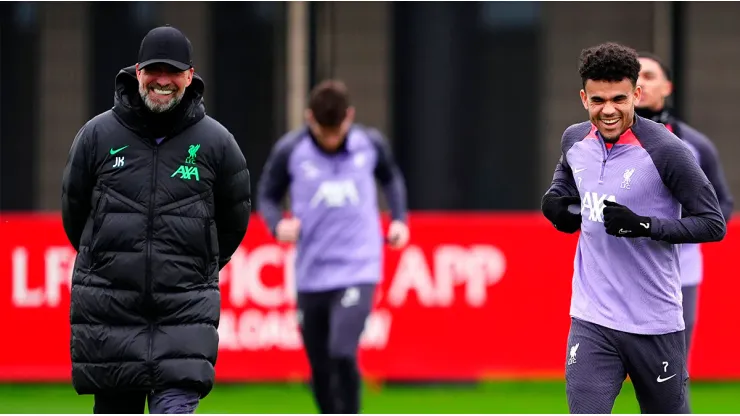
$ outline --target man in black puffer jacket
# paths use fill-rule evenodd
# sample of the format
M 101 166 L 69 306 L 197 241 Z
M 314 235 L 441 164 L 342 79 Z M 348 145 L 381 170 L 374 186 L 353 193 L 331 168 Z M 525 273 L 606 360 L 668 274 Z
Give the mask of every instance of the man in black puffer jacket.
M 166 26 L 151 30 L 141 43 L 138 65 L 122 69 L 116 77 L 114 108 L 88 121 L 75 137 L 63 175 L 62 210 L 64 228 L 72 245 L 78 252 L 73 272 L 71 302 L 71 349 L 73 385 L 79 394 L 95 394 L 94 413 L 144 413 L 147 396 L 150 413 L 193 413 L 200 399 L 206 396 L 213 388 L 218 345 L 218 325 L 220 313 L 219 270 L 226 264 L 245 236 L 250 214 L 250 179 L 244 155 L 228 130 L 206 114 L 203 102 L 204 84 L 192 67 L 190 42 L 179 30 Z

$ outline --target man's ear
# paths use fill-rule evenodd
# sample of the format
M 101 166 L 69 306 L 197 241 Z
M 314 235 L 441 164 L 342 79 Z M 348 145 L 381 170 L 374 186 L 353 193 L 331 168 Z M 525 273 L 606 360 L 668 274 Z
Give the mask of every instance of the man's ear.
M 668 96 L 672 95 L 673 91 L 673 83 L 670 81 L 666 81 L 664 85 L 662 93 L 664 97 L 668 97 Z
M 193 80 L 195 71 L 193 67 L 192 67 L 186 72 L 188 73 L 187 86 L 190 86 Z
M 585 92 L 582 88 L 580 91 L 580 96 L 584 109 L 588 110 L 588 108 L 587 97 Z
M 355 108 L 351 106 L 347 108 L 346 116 L 345 118 L 346 122 L 350 123 L 350 124 L 354 122 L 355 118 L 355 113 L 356 115 Z

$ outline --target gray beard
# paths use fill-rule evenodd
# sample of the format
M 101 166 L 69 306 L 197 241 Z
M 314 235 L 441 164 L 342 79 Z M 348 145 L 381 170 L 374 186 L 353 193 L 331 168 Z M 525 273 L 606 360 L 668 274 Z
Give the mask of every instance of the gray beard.
M 149 88 L 140 85 L 139 89 L 139 93 L 144 103 L 149 110 L 155 113 L 163 113 L 171 110 L 175 107 L 181 102 L 185 92 L 185 90 L 178 92 L 172 94 L 175 96 L 166 103 L 161 103 L 153 101 L 149 96 Z

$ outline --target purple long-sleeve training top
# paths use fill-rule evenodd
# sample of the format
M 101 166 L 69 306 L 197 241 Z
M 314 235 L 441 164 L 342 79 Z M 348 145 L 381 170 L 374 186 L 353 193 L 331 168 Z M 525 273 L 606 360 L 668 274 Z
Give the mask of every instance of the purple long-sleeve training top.
M 328 153 L 321 149 L 306 126 L 288 133 L 276 143 L 268 159 L 258 187 L 258 203 L 259 211 L 273 233 L 283 214 L 280 204 L 285 194 L 289 192 L 292 214 L 302 222 L 297 246 L 295 273 L 297 291 L 303 292 L 326 291 L 366 283 L 377 283 L 381 277 L 383 240 L 377 201 L 376 178 L 384 192 L 394 220 L 406 221 L 407 207 L 405 182 L 386 141 L 378 130 L 355 124 L 350 130 L 342 147 L 335 153 Z
M 613 145 L 608 145 L 589 121 L 567 127 L 562 137 L 562 156 L 556 167 L 552 183 L 547 192 L 560 196 L 579 196 L 581 200 L 581 230 L 575 255 L 571 309 L 571 316 L 613 329 L 636 334 L 663 334 L 683 330 L 685 326 L 683 319 L 679 256 L 680 244 L 719 241 L 724 237 L 726 226 L 715 191 L 690 150 L 681 140 L 661 124 L 636 116 L 633 126 Z M 603 222 L 604 200 L 613 201 L 626 206 L 639 215 L 652 218 L 650 237 L 636 238 L 619 238 L 607 234 Z M 682 217 L 682 206 L 687 215 Z

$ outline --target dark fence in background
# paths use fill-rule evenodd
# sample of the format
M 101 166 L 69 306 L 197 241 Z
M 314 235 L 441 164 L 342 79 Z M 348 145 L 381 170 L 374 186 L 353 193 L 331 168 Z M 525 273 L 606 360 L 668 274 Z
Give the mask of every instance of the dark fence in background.
M 505 210 L 536 209 L 544 175 L 549 175 L 554 163 L 541 163 L 544 101 L 542 80 L 546 78 L 544 35 L 548 17 L 541 2 L 418 3 L 399 2 L 386 5 L 388 12 L 388 113 L 393 122 L 386 133 L 393 138 L 393 146 L 408 183 L 410 208 L 418 210 Z M 203 25 L 209 28 L 207 39 L 209 78 L 205 78 L 207 112 L 232 131 L 249 164 L 254 186 L 259 181 L 261 170 L 274 141 L 284 133 L 286 121 L 286 20 L 288 3 L 258 2 L 207 2 Z M 40 209 L 38 199 L 40 167 L 39 111 L 40 27 L 39 11 L 46 3 L 5 2 L 0 5 L 0 211 Z M 140 40 L 150 28 L 165 23 L 162 2 L 90 2 L 87 7 L 88 88 L 78 93 L 86 99 L 90 118 L 112 106 L 115 74 L 122 68 L 135 63 Z M 684 112 L 688 39 L 696 35 L 688 32 L 688 7 L 678 2 L 671 7 L 672 30 L 672 58 L 676 87 L 673 101 L 679 113 Z M 326 4 L 310 3 L 309 44 L 310 80 L 315 82 L 333 71 L 317 64 L 316 30 L 327 22 L 316 18 L 316 10 Z M 58 139 L 71 143 L 73 137 L 66 134 Z

